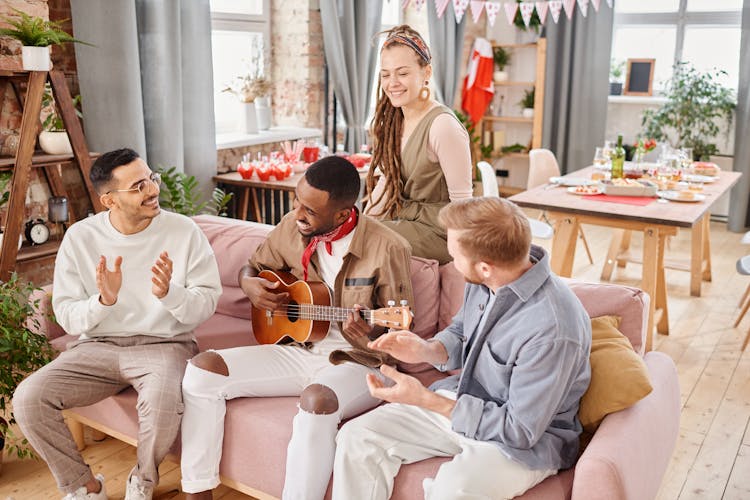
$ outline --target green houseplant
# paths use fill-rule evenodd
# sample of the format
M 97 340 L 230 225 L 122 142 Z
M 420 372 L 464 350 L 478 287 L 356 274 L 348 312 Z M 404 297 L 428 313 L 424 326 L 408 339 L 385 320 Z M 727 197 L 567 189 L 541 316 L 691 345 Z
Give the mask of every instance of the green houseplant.
M 733 91 L 721 85 L 718 80 L 723 71 L 701 72 L 688 63 L 682 62 L 675 65 L 672 78 L 666 83 L 665 94 L 667 102 L 657 109 L 644 111 L 642 122 L 643 129 L 641 135 L 660 141 L 669 141 L 679 147 L 693 148 L 694 158 L 704 160 L 719 150 L 714 141 L 722 129 L 717 122 L 725 121 L 727 135 L 733 119 L 733 113 L 736 106 L 736 99 Z
M 30 15 L 17 9 L 13 9 L 19 18 L 6 17 L 2 20 L 11 27 L 0 29 L 0 36 L 8 36 L 19 40 L 23 46 L 22 50 L 23 68 L 27 70 L 47 71 L 51 69 L 50 46 L 71 42 L 89 44 L 73 37 L 63 30 L 61 26 L 65 21 L 51 21 Z
M 510 63 L 510 53 L 502 47 L 497 46 L 493 48 L 493 57 L 495 68 L 493 75 L 493 79 L 496 83 L 508 80 L 508 75 L 504 67 Z
M 10 195 L 9 184 L 12 177 L 12 172 L 0 172 L 0 211 L 2 211 L 3 207 L 8 203 Z M 0 225 L 0 248 L 1 248 L 4 235 L 4 228 Z M 19 235 L 19 249 L 22 244 L 22 236 Z
M 625 63 L 624 61 L 617 61 L 612 57 L 610 67 L 610 95 L 621 95 L 623 88 L 623 78 Z
M 16 443 L 8 425 L 16 423 L 13 414 L 10 410 L 9 403 L 16 388 L 26 375 L 40 368 L 53 359 L 54 352 L 46 337 L 40 331 L 38 316 L 39 301 L 30 300 L 31 294 L 37 289 L 32 284 L 21 281 L 15 272 L 7 282 L 0 282 L 0 418 L 0 435 L 9 437 L 6 443 L 11 443 L 7 448 L 9 453 L 14 453 L 20 458 L 32 456 L 32 452 L 25 439 Z
M 226 216 L 227 206 L 233 195 L 232 193 L 226 193 L 221 189 L 217 187 L 213 190 L 210 199 L 202 202 L 198 187 L 198 182 L 194 176 L 177 171 L 176 167 L 156 169 L 161 173 L 163 186 L 160 195 L 160 204 L 162 208 L 188 216 L 192 216 L 200 214 L 206 214 Z
M 42 131 L 39 136 L 39 144 L 43 151 L 51 155 L 72 154 L 72 148 L 61 115 L 58 111 L 49 83 L 46 83 L 45 90 L 42 99 L 42 110 L 41 115 L 44 117 L 42 123 Z M 80 93 L 71 100 L 76 114 L 80 119 L 83 116 L 80 110 L 81 98 Z
M 522 109 L 522 113 L 523 117 L 528 118 L 532 118 L 534 114 L 535 88 L 530 89 L 532 90 L 524 90 L 524 97 L 519 101 L 519 105 Z
M 528 27 L 526 25 L 524 21 L 519 7 L 516 12 L 513 23 L 516 27 L 523 31 L 528 31 L 528 29 L 532 29 L 538 34 L 541 25 L 541 21 L 535 7 L 533 11 L 530 19 Z M 524 0 L 516 0 L 516 2 L 520 4 Z

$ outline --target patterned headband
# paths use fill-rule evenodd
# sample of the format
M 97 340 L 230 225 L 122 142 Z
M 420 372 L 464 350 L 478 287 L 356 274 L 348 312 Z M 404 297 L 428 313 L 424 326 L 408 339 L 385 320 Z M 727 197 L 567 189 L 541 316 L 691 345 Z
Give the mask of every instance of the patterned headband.
M 395 43 L 405 45 L 411 48 L 428 64 L 431 62 L 431 55 L 429 49 L 421 38 L 417 36 L 411 36 L 404 34 L 393 34 L 386 39 L 383 46 L 385 48 Z

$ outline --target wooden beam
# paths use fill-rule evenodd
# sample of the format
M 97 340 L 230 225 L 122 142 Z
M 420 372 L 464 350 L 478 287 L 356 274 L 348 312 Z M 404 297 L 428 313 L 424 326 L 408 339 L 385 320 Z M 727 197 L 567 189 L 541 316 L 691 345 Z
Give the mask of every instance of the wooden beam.
M 12 177 L 5 232 L 0 253 L 0 280 L 8 280 L 17 258 L 18 242 L 25 212 L 26 193 L 28 188 L 33 154 L 36 143 L 44 84 L 46 79 L 47 72 L 31 71 L 28 76 L 27 94 L 23 111 L 20 134 L 18 151 L 16 155 L 16 162 Z
M 54 97 L 61 114 L 63 122 L 70 140 L 75 158 L 78 164 L 93 207 L 95 212 L 103 211 L 104 207 L 99 200 L 99 196 L 93 186 L 89 178 L 91 163 L 88 147 L 85 141 L 81 125 L 75 111 L 65 78 L 62 72 L 58 70 L 53 70 L 49 72 L 49 77 Z

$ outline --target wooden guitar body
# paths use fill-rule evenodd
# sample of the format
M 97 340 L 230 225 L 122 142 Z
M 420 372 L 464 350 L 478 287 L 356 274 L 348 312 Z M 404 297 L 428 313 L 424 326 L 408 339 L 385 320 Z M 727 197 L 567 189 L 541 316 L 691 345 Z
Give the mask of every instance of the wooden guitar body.
M 252 322 L 253 332 L 257 341 L 261 344 L 272 344 L 292 340 L 299 342 L 316 342 L 325 338 L 329 330 L 330 321 L 303 318 L 298 312 L 298 306 L 313 305 L 330 306 L 332 300 L 330 291 L 324 283 L 318 282 L 307 282 L 299 280 L 289 272 L 263 270 L 258 275 L 268 281 L 281 283 L 275 291 L 279 293 L 286 292 L 290 295 L 288 306 L 272 312 L 252 306 Z

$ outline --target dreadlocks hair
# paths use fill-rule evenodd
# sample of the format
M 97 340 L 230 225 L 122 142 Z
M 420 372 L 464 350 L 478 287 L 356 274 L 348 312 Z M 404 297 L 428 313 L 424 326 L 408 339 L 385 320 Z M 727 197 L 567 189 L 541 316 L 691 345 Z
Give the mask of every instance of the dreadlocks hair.
M 378 79 L 376 94 L 378 98 L 370 132 L 373 143 L 372 167 L 367 174 L 366 183 L 367 194 L 366 199 L 367 204 L 379 205 L 383 201 L 387 209 L 384 215 L 389 218 L 394 218 L 403 206 L 403 199 L 402 195 L 404 184 L 401 174 L 401 138 L 403 130 L 403 112 L 398 108 L 394 107 L 381 88 L 380 80 Z M 380 33 L 387 35 L 381 52 L 396 44 L 403 45 L 413 49 L 421 68 L 429 64 L 430 53 L 420 34 L 408 25 L 401 25 Z M 372 199 L 373 190 L 377 184 L 375 174 L 376 169 L 380 170 L 385 179 L 385 188 L 376 201 Z M 410 43 L 405 43 L 405 38 Z M 415 50 L 415 45 L 420 51 Z

